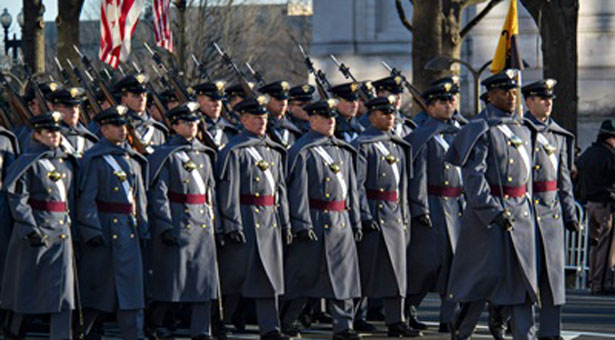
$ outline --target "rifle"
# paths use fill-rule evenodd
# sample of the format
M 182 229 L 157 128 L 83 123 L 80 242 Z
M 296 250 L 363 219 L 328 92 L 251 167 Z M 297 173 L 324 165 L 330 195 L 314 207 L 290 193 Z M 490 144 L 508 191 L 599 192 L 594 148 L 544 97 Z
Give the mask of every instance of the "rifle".
M 313 63 L 309 55 L 306 54 L 302 46 L 298 44 L 299 49 L 304 58 L 304 61 L 307 67 L 309 73 L 311 73 L 314 77 L 317 89 L 322 100 L 328 99 L 330 97 L 327 91 L 331 86 L 327 79 L 325 74 L 320 70 L 316 71 Z
M 223 117 L 233 124 L 237 124 L 238 120 L 235 118 L 233 118 L 233 111 L 228 100 L 225 96 L 222 100 L 222 109 L 223 107 L 222 113 Z M 206 66 L 198 61 L 194 54 L 191 55 L 193 61 L 197 67 L 200 74 L 200 79 L 203 79 L 209 82 L 213 82 L 213 81 L 208 72 Z
M 382 65 L 390 72 L 392 76 L 397 76 L 401 77 L 403 84 L 411 94 L 413 99 L 419 106 L 423 111 L 427 112 L 427 106 L 421 96 L 421 92 L 413 85 L 408 81 L 404 75 L 402 75 L 400 71 L 395 68 L 393 68 L 386 63 L 387 62 L 381 61 Z
M 266 85 L 266 83 L 261 74 L 253 69 L 249 63 L 246 63 L 245 65 L 252 75 L 257 82 L 260 88 L 261 87 L 265 85 Z
M 213 44 L 214 47 L 221 56 L 223 60 L 236 75 L 239 79 L 245 95 L 247 97 L 255 97 L 256 95 L 255 91 L 252 88 L 244 73 L 240 70 L 232 60 L 229 55 L 224 52 L 215 41 Z
M 34 91 L 35 99 L 38 103 L 42 114 L 47 114 L 50 110 L 46 100 L 40 88 L 35 80 L 34 80 L 29 67 L 26 65 L 24 65 L 24 71 L 26 76 L 27 82 L 31 84 L 33 91 Z
M 86 56 L 82 54 L 80 50 L 75 45 L 74 47 L 86 69 L 90 69 L 94 71 L 94 75 L 86 71 L 86 73 L 94 84 L 97 87 L 101 90 L 106 100 L 114 107 L 118 105 L 117 101 L 112 92 L 105 82 L 100 78 L 99 74 Z M 132 121 L 129 119 L 128 130 L 128 135 L 127 140 L 133 149 L 142 154 L 148 154 L 146 147 L 141 140 Z M 99 106 L 97 101 L 95 105 Z
M 90 83 L 94 83 L 95 81 L 91 75 L 86 71 L 84 72 L 88 78 L 89 83 L 85 78 L 81 72 L 81 70 L 68 59 L 67 58 L 67 62 L 79 84 L 85 91 L 86 97 L 94 114 L 94 115 L 87 117 L 91 119 L 103 110 L 99 105 L 96 94 L 94 90 L 90 85 Z M 88 115 L 87 111 L 84 111 L 84 115 Z
M 63 67 L 57 57 L 54 57 L 55 62 L 58 68 L 59 73 L 62 77 L 64 84 L 70 86 L 72 81 L 71 77 L 67 70 Z M 87 127 L 89 123 L 90 119 L 86 112 L 84 105 L 80 104 L 79 107 L 80 110 L 79 119 L 82 124 Z M 69 63 L 71 61 L 67 59 Z
M 358 83 L 357 79 L 356 79 L 350 71 L 349 67 L 348 67 L 343 63 L 342 63 L 332 54 L 330 54 L 330 57 L 338 67 L 338 68 L 342 74 L 343 74 L 346 79 L 350 79 L 354 82 Z M 359 89 L 359 93 L 361 97 L 364 101 L 367 101 L 374 98 L 374 95 L 368 91 L 366 91 L 364 87 L 360 85 Z
M 29 121 L 32 116 L 32 114 L 27 104 L 24 102 L 22 97 L 15 91 L 6 78 L 5 74 L 0 71 L 0 84 L 4 89 L 8 96 L 8 101 L 16 115 L 16 118 L 14 122 L 8 115 L 7 117 L 7 121 L 10 121 L 12 126 L 16 124 L 20 124 L 26 126 L 30 126 L 30 121 Z
M 0 106 L 0 125 L 4 126 L 7 130 L 12 130 L 14 126 L 14 125 L 10 117 L 1 105 Z
M 147 43 L 144 43 L 144 45 L 148 51 L 152 56 L 153 60 L 160 71 L 164 73 L 161 74 L 165 75 L 171 86 L 174 90 L 180 102 L 186 102 L 190 101 L 187 89 L 185 87 L 178 79 L 178 75 L 176 71 L 172 68 L 168 68 L 164 63 L 161 58 L 159 54 L 151 49 Z

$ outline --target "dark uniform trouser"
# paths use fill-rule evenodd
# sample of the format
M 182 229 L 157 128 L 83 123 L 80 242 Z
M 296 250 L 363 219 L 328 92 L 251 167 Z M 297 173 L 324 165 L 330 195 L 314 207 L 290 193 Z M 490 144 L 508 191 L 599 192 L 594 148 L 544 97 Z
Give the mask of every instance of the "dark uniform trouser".
M 559 337 L 561 330 L 561 306 L 555 306 L 548 276 L 548 271 L 546 265 L 546 257 L 542 235 L 538 232 L 539 238 L 538 236 L 537 255 L 538 273 L 539 287 L 541 299 L 541 306 L 539 312 L 539 329 L 538 333 L 539 337 Z
M 333 332 L 338 333 L 352 328 L 354 309 L 354 304 L 352 299 L 338 300 L 334 299 L 330 299 Z M 307 298 L 296 298 L 288 302 L 287 310 L 284 316 L 283 323 L 286 325 L 292 325 L 298 318 L 307 302 Z
M 518 340 L 531 340 L 536 339 L 534 323 L 533 321 L 534 317 L 532 307 L 532 303 L 527 297 L 525 303 L 507 306 L 501 306 L 510 309 L 512 326 L 513 339 Z M 485 300 L 480 300 L 461 304 L 460 309 L 455 314 L 452 320 L 453 326 L 457 336 L 461 338 L 468 338 L 471 336 L 483 310 L 486 304 Z
M 70 310 L 63 310 L 56 313 L 50 313 L 50 334 L 49 338 L 52 340 L 72 339 L 71 319 L 72 311 Z M 10 329 L 13 334 L 19 334 L 23 323 L 30 317 L 27 315 L 15 313 L 12 318 L 10 326 Z
M 116 312 L 116 320 L 120 330 L 121 338 L 124 340 L 133 340 L 144 339 L 143 327 L 144 319 L 144 314 L 143 309 L 123 310 L 118 309 Z M 91 329 L 101 312 L 94 309 L 86 309 L 84 312 L 84 321 L 85 335 L 89 334 Z
M 210 321 L 211 319 L 211 304 L 209 300 L 204 302 L 190 303 L 191 311 L 190 328 L 189 335 L 192 337 L 196 337 L 200 335 L 211 335 Z M 155 326 L 160 326 L 163 322 L 165 316 L 169 308 L 172 308 L 173 303 L 163 302 L 159 302 L 152 313 L 152 320 Z
M 280 328 L 278 300 L 276 296 L 271 298 L 254 298 L 259 329 L 260 334 L 266 334 L 273 331 L 279 331 Z M 237 308 L 241 297 L 238 295 L 225 296 L 225 304 L 228 315 L 232 315 Z
M 439 317 L 439 322 L 444 324 L 448 324 L 451 320 L 453 316 L 455 310 L 456 304 L 452 301 L 448 300 L 444 294 L 440 294 L 440 301 L 441 301 Z M 411 305 L 415 308 L 420 305 L 422 301 L 427 294 L 427 292 L 422 293 L 409 295 L 406 299 L 407 308 L 409 309 Z
M 587 207 L 589 218 L 589 227 L 591 247 L 589 257 L 589 279 L 592 293 L 600 293 L 615 290 L 615 228 L 613 228 L 613 203 L 592 202 L 588 202 Z

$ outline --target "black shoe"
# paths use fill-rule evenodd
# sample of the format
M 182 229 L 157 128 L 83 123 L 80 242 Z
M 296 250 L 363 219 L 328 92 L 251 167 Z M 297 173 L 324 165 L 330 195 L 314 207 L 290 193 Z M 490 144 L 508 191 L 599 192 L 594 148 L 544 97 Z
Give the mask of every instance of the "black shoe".
M 330 323 L 332 322 L 332 318 L 331 315 L 325 312 L 317 312 L 312 315 L 311 320 L 315 321 L 313 322 L 324 323 Z
M 411 329 L 408 325 L 402 322 L 394 324 L 388 326 L 388 330 L 387 335 L 389 337 L 418 337 L 423 335 L 421 331 L 415 329 Z
M 494 340 L 504 340 L 505 338 L 505 324 L 501 319 L 497 313 L 490 312 L 489 314 L 488 321 L 488 328 L 491 335 L 493 336 Z
M 309 314 L 305 313 L 303 313 L 299 316 L 299 320 L 298 321 L 300 322 L 304 329 L 308 329 L 311 327 L 312 321 L 312 320 Z
M 192 337 L 191 340 L 214 340 L 214 338 L 210 335 L 198 335 L 200 336 Z
M 409 309 L 408 324 L 411 328 L 419 330 L 424 330 L 428 329 L 426 324 L 419 321 L 417 312 L 415 306 L 410 306 Z
M 332 340 L 359 340 L 363 337 L 354 330 L 352 329 L 348 329 L 341 332 L 335 333 L 333 335 Z
M 449 327 L 447 323 L 440 323 L 438 330 L 439 333 L 449 333 Z
M 300 338 L 301 336 L 300 331 L 296 324 L 284 324 L 281 326 L 281 330 L 282 334 L 286 335 L 292 338 Z
M 228 331 L 225 325 L 221 322 L 215 322 L 212 326 L 212 335 L 218 340 L 227 340 L 228 338 Z
M 376 327 L 372 324 L 364 320 L 359 319 L 354 321 L 353 327 L 355 331 L 362 332 L 372 332 L 376 330 Z
M 282 335 L 279 331 L 275 330 L 273 331 L 272 331 L 260 336 L 260 339 L 263 340 L 290 340 L 290 337 L 286 336 L 287 335 Z

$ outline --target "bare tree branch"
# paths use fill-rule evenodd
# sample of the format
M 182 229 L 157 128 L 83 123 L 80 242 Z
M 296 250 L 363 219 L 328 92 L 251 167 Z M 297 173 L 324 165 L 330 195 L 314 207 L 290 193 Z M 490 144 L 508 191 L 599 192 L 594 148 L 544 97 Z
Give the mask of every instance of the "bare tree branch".
M 406 16 L 402 5 L 401 0 L 395 0 L 396 9 L 401 22 L 408 31 L 413 32 L 414 28 Z M 409 0 L 410 3 L 413 4 L 413 0 Z
M 491 11 L 495 6 L 503 1 L 504 0 L 490 0 L 483 10 L 479 13 L 461 30 L 460 34 L 460 38 L 463 40 L 468 33 Z

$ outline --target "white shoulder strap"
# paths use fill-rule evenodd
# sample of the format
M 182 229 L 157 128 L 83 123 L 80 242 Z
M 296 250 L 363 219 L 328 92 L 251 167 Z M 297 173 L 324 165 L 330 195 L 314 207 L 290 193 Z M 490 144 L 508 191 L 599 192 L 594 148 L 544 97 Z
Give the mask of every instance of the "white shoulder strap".
M 273 196 L 277 192 L 276 188 L 276 184 L 270 169 L 271 168 L 267 168 L 267 169 L 263 171 L 264 173 L 271 190 Z M 256 149 L 255 147 L 250 147 L 246 148 L 246 150 L 257 163 L 263 160 L 263 158 L 260 154 Z
M 324 161 L 327 166 L 331 166 L 330 165 L 335 163 L 333 159 L 326 151 L 322 146 L 315 146 L 314 149 Z M 343 199 L 345 199 L 347 195 L 348 188 L 342 172 L 343 171 L 337 171 L 339 172 L 335 173 L 337 179 L 339 183 L 342 190 L 342 195 Z
M 529 154 L 523 144 L 518 144 L 520 145 L 515 145 L 515 148 L 519 153 L 526 169 L 526 175 L 528 179 L 530 175 L 531 164 Z M 507 125 L 501 124 L 496 127 L 509 139 L 518 138 L 510 129 Z
M 546 148 L 554 148 L 543 133 L 538 133 L 537 136 L 537 141 Z M 558 160 L 556 154 L 547 152 L 550 162 L 554 170 L 557 172 L 558 168 Z
M 204 181 L 198 169 L 199 168 L 194 168 L 190 173 L 198 188 L 198 194 L 205 194 L 206 190 Z M 180 160 L 185 163 L 191 161 L 191 160 L 185 151 L 180 151 L 176 153 L 176 154 Z
M 399 188 L 400 178 L 399 168 L 398 167 L 397 162 L 392 162 L 394 163 L 389 163 L 393 171 L 396 182 L 397 187 Z M 375 147 L 380 151 L 385 158 L 389 156 L 390 152 L 382 142 L 378 142 L 374 143 Z
M 54 182 L 58 190 L 60 196 L 60 200 L 65 203 L 67 199 L 67 195 L 65 186 L 62 178 L 60 178 L 60 179 Z M 51 172 L 56 171 L 55 167 L 49 159 L 41 158 L 43 159 L 39 159 L 39 161 L 48 172 Z
M 124 171 L 113 156 L 111 155 L 104 155 L 103 158 L 112 169 L 113 169 L 114 173 L 125 173 Z M 123 180 L 125 181 L 121 181 L 122 186 L 126 197 L 129 203 L 134 203 L 134 199 L 132 193 L 131 194 L 130 184 L 128 180 Z

